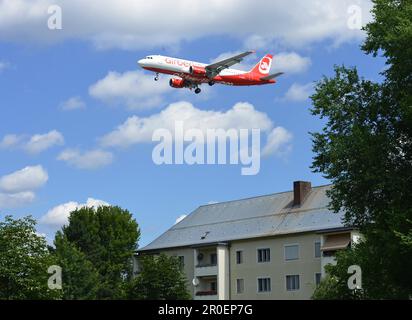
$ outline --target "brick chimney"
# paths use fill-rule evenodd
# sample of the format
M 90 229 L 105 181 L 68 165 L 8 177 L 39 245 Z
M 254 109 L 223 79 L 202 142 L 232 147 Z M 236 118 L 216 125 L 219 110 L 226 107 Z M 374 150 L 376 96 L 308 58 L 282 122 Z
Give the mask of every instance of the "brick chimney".
M 311 190 L 311 182 L 303 181 L 294 181 L 294 200 L 293 202 L 294 206 L 301 206 L 303 203 L 305 199 Z

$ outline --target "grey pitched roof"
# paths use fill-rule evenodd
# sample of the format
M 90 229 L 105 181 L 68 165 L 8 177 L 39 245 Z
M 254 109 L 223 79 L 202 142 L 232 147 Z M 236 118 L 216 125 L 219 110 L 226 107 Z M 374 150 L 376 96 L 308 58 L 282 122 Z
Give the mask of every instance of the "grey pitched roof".
M 206 205 L 199 207 L 184 219 L 172 227 L 148 245 L 137 251 L 143 251 L 204 244 L 268 236 L 323 230 L 343 227 L 341 220 L 343 212 L 336 214 L 327 209 L 329 201 L 325 191 L 332 185 L 313 187 L 301 207 L 293 207 L 293 191 L 279 193 L 251 198 Z M 202 238 L 207 233 L 206 238 Z

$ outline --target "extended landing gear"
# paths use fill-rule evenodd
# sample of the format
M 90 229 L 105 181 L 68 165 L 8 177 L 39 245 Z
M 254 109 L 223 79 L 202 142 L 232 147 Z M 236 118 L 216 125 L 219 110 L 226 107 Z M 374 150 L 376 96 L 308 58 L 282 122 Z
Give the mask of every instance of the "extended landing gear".
M 213 86 L 215 83 L 212 81 L 210 81 L 208 82 L 209 86 Z
M 158 81 L 159 79 L 159 73 L 156 73 L 154 79 L 154 81 Z
M 200 87 L 199 89 L 199 84 L 201 83 L 197 82 L 186 81 L 185 83 L 185 87 L 189 88 L 192 92 L 193 89 L 195 94 L 199 94 L 201 91 Z

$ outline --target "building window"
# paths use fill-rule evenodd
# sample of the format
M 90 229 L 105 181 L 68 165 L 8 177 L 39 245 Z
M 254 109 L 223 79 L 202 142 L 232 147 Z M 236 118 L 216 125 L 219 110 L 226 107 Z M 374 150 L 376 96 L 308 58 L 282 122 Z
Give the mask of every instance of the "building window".
M 286 287 L 287 291 L 294 291 L 299 290 L 300 286 L 299 275 L 287 275 L 286 278 Z
M 243 251 L 239 251 L 241 250 L 237 251 L 236 252 L 236 263 L 239 264 L 243 263 Z
M 314 249 L 315 255 L 314 253 L 315 258 L 320 258 L 321 256 L 321 245 L 320 241 L 316 241 L 314 244 Z
M 270 292 L 271 290 L 271 279 L 269 278 L 258 278 L 258 292 Z
M 266 249 L 258 249 L 258 261 L 259 263 L 264 262 L 270 262 L 270 249 L 268 248 L 264 248 Z
M 178 258 L 179 266 L 182 270 L 184 267 L 184 256 L 179 256 Z
M 236 290 L 237 294 L 242 294 L 244 291 L 244 279 L 237 279 L 236 282 Z
M 217 255 L 216 253 L 212 253 L 210 256 L 210 261 L 211 265 L 217 265 Z
M 285 260 L 288 261 L 295 260 L 299 259 L 299 245 L 285 245 Z
M 217 291 L 217 283 L 216 281 L 212 281 L 211 283 L 210 281 L 210 291 Z
M 320 283 L 321 281 L 321 273 L 315 273 L 315 283 L 317 287 Z

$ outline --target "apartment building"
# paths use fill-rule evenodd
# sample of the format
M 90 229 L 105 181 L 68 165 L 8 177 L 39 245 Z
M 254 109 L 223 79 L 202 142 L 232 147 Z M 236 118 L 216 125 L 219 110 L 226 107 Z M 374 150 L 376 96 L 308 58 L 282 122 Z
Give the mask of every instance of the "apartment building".
M 291 191 L 256 197 L 201 206 L 148 245 L 138 250 L 135 260 L 135 272 L 139 271 L 138 259 L 141 255 L 163 253 L 179 257 L 188 280 L 188 289 L 195 300 L 232 299 L 309 299 L 323 276 L 325 264 L 334 262 L 335 251 L 347 248 L 358 241 L 359 235 L 357 231 L 343 226 L 341 220 L 343 213 L 333 213 L 327 208 L 329 201 L 326 192 L 331 186 L 321 186 L 312 188 L 310 182 L 296 181 Z

